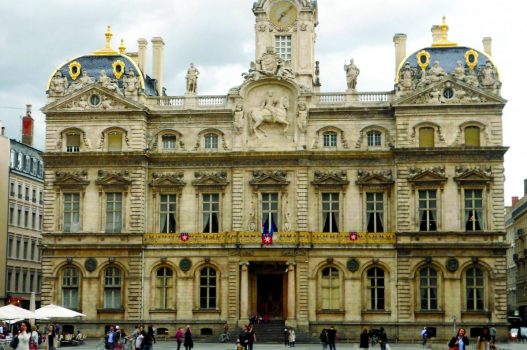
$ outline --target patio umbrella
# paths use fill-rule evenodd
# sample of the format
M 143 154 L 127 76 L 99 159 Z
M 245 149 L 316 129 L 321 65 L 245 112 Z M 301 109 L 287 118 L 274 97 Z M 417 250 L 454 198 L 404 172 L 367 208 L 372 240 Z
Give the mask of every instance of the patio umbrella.
M 35 311 L 35 315 L 36 314 L 41 317 L 52 318 L 68 318 L 81 317 L 85 317 L 86 315 L 54 304 L 51 304 L 40 308 Z
M 46 317 L 37 315 L 36 313 L 16 306 L 11 304 L 1 307 L 0 308 L 0 320 L 4 320 L 27 319 L 46 319 Z

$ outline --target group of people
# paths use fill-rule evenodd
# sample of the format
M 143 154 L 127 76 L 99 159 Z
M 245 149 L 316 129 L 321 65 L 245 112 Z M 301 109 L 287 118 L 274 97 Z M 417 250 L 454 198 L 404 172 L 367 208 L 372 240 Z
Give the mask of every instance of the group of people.
M 376 343 L 380 345 L 381 350 L 385 350 L 389 349 L 387 335 L 383 327 L 378 330 L 363 328 L 363 329 L 360 335 L 359 342 L 359 349 L 368 349 L 371 345 L 371 347 L 375 347 Z
M 242 349 L 247 350 L 251 350 L 253 349 L 253 345 L 256 340 L 256 336 L 254 328 L 254 323 L 250 323 L 249 325 L 244 324 L 238 337 L 237 342 L 237 349 L 240 350 Z
M 180 350 L 182 342 L 186 350 L 189 350 L 193 348 L 193 342 L 192 333 L 190 325 L 186 325 L 184 332 L 181 326 L 178 328 L 176 334 L 177 350 Z
M 334 326 L 329 327 L 331 328 L 326 329 L 326 328 L 322 329 L 321 333 L 320 334 L 320 342 L 321 340 L 323 350 L 336 350 L 336 339 L 337 331 L 334 327 Z
M 481 334 L 478 336 L 475 350 L 496 350 L 495 342 L 496 336 L 496 331 L 494 327 L 490 328 L 485 326 L 481 330 Z M 452 338 L 448 344 L 449 349 L 462 350 L 467 350 L 469 343 L 469 339 L 464 328 L 459 328 L 456 335 Z
M 296 334 L 294 328 L 285 328 L 284 331 L 284 345 L 287 346 L 291 347 L 295 347 L 296 338 Z

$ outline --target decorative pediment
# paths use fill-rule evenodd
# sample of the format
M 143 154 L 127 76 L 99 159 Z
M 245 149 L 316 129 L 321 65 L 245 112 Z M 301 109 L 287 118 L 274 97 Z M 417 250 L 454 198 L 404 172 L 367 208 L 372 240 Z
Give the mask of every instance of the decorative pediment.
M 98 185 L 104 187 L 127 187 L 133 182 L 129 179 L 129 175 L 128 171 L 123 171 L 111 172 L 102 170 L 98 170 L 98 179 L 94 182 Z
M 486 186 L 493 182 L 492 169 L 490 166 L 484 167 L 475 167 L 471 168 L 464 166 L 456 166 L 455 171 L 456 177 L 455 175 L 454 179 L 457 183 L 463 186 L 467 185 L 478 186 Z
M 506 100 L 494 94 L 492 94 L 482 89 L 449 77 L 426 88 L 417 90 L 394 101 L 393 105 L 436 104 L 462 104 L 485 103 L 492 103 L 505 104 Z
M 418 186 L 422 187 L 429 186 L 443 186 L 449 178 L 446 176 L 445 169 L 444 165 L 439 167 L 429 168 L 419 168 L 413 167 L 409 169 L 409 176 L 408 181 L 414 186 Z
M 96 83 L 94 83 L 84 87 L 84 88 L 44 107 L 43 112 L 47 113 L 51 111 L 77 111 L 82 112 L 86 111 L 117 110 L 144 110 L 144 107 L 139 104 L 124 97 L 120 94 L 114 91 L 108 89 Z
M 195 180 L 191 182 L 193 186 L 204 187 L 218 187 L 223 188 L 229 184 L 227 180 L 227 171 L 219 171 L 217 172 L 194 172 Z
M 348 185 L 349 181 L 347 177 L 347 173 L 345 170 L 337 171 L 329 171 L 325 172 L 316 170 L 314 174 L 314 179 L 311 183 L 316 187 L 343 187 Z
M 362 187 L 369 187 L 376 188 L 385 189 L 392 186 L 394 182 L 392 172 L 391 170 L 371 171 L 362 170 L 358 170 L 358 178 L 356 184 Z
M 274 187 L 272 186 L 285 187 L 290 183 L 287 179 L 287 172 L 282 170 L 276 171 L 253 171 L 253 177 L 249 182 L 251 186 L 258 187 Z
M 87 179 L 88 174 L 86 170 L 71 172 L 59 171 L 55 172 L 55 178 L 54 185 L 61 188 L 84 188 L 89 185 L 89 181 Z
M 183 180 L 184 174 L 183 172 L 178 172 L 176 173 L 153 173 L 152 180 L 149 185 L 153 188 L 158 190 L 165 189 L 172 189 L 176 188 L 178 189 L 182 187 L 186 184 Z

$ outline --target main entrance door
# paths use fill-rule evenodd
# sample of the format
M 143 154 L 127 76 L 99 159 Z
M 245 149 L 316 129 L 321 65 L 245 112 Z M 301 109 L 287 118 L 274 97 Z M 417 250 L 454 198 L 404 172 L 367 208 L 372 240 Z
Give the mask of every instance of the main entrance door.
M 257 311 L 258 315 L 264 316 L 268 315 L 270 318 L 279 319 L 283 318 L 283 274 L 257 274 Z

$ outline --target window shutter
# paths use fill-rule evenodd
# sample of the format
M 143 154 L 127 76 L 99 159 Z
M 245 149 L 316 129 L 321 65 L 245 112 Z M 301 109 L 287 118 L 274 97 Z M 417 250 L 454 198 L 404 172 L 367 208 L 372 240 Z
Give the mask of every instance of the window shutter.
M 122 149 L 122 134 L 118 133 L 109 133 L 108 136 L 108 151 L 121 151 Z
M 435 130 L 433 128 L 429 127 L 424 127 L 419 129 L 419 147 L 434 147 L 435 145 L 434 134 Z
M 465 128 L 465 145 L 468 146 L 480 146 L 480 130 L 478 127 L 470 126 Z

